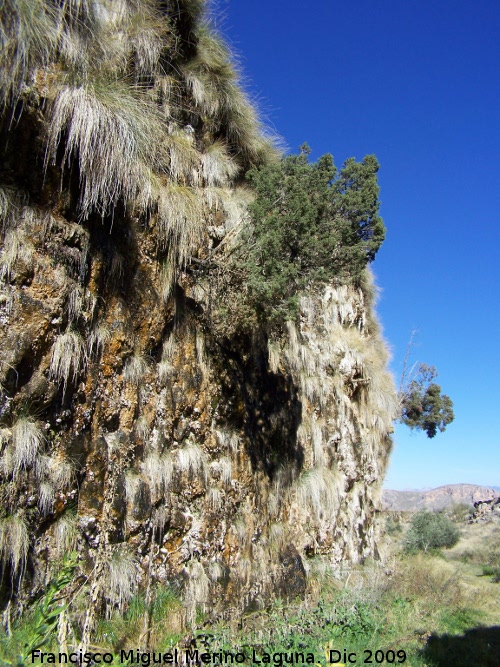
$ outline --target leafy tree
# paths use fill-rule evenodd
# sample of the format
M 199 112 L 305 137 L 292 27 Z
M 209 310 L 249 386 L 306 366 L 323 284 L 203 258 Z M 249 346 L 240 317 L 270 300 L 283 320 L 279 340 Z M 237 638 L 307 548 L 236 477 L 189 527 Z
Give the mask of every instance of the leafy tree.
M 247 177 L 255 193 L 255 199 L 250 209 L 253 225 L 239 256 L 245 274 L 249 301 L 261 321 L 282 321 L 296 315 L 298 292 L 311 284 L 328 282 L 334 280 L 343 283 L 357 279 L 368 262 L 372 261 L 385 236 L 385 227 L 378 213 L 379 207 L 377 174 L 379 165 L 374 155 L 366 156 L 360 164 L 353 159 L 348 159 L 338 173 L 331 155 L 326 154 L 313 163 L 308 160 L 310 149 L 304 144 L 300 154 L 286 157 L 277 164 L 270 164 L 250 171 Z
M 429 438 L 434 438 L 438 431 L 443 432 L 448 424 L 454 420 L 453 403 L 449 397 L 441 392 L 441 387 L 432 381 L 437 375 L 436 368 L 421 364 L 414 379 L 408 384 L 404 390 L 400 389 L 401 421 L 412 429 L 424 430 Z
M 414 551 L 443 548 L 450 548 L 458 542 L 460 534 L 456 526 L 447 517 L 442 514 L 431 512 L 426 510 L 422 510 L 414 515 L 411 521 L 410 527 L 406 535 L 405 546 L 405 551 Z

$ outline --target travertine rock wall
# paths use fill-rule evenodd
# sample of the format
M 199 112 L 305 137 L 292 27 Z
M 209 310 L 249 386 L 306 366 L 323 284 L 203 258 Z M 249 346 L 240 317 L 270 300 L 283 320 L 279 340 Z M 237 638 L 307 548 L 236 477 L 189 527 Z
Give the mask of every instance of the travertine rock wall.
M 59 553 L 74 546 L 92 564 L 101 554 L 112 581 L 114 563 L 128 581 L 107 589 L 108 604 L 117 604 L 148 576 L 166 582 L 182 580 L 187 597 L 198 602 L 217 596 L 246 603 L 264 601 L 273 590 L 289 596 L 303 592 L 310 559 L 319 553 L 335 563 L 358 561 L 374 553 L 374 513 L 390 447 L 391 420 L 396 406 L 392 382 L 385 369 L 386 354 L 366 298 L 370 289 L 332 288 L 302 298 L 300 323 L 290 325 L 282 339 L 244 338 L 223 344 L 212 338 L 201 315 L 207 304 L 191 296 L 201 292 L 187 275 L 166 304 L 159 295 L 158 268 L 148 252 L 146 233 L 137 232 L 133 255 L 128 256 L 127 290 L 98 292 L 102 258 L 93 252 L 93 240 L 80 225 L 54 221 L 35 222 L 38 216 L 25 214 L 31 225 L 26 234 L 32 247 L 29 263 L 18 257 L 4 292 L 2 319 L 3 453 L 3 506 L 25 527 L 29 546 L 15 556 L 4 549 L 4 558 L 18 574 L 30 564 L 36 586 Z M 87 323 L 88 339 L 70 343 L 68 383 L 53 377 L 53 361 L 75 292 L 79 300 L 80 329 Z M 83 253 L 79 245 L 87 249 L 89 284 L 79 287 L 58 263 L 51 261 L 51 248 L 56 247 L 61 255 Z M 22 419 L 39 435 L 37 445 L 16 442 L 15 431 Z M 27 446 L 25 455 L 15 450 Z
M 239 89 L 226 52 L 201 19 L 202 2 L 150 3 L 104 2 L 75 3 L 66 3 L 45 13 L 46 48 L 39 54 L 37 40 L 25 45 L 27 55 L 10 78 L 0 78 L 4 109 L 0 124 L 3 165 L 0 175 L 1 256 L 0 261 L 0 515 L 1 603 L 38 590 L 63 554 L 76 549 L 92 615 L 84 621 L 84 642 L 98 613 L 123 607 L 137 590 L 157 581 L 179 586 L 189 615 L 210 600 L 226 600 L 226 609 L 263 604 L 274 594 L 292 597 L 303 594 L 318 554 L 337 564 L 357 561 L 375 553 L 374 516 L 389 450 L 396 395 L 385 367 L 387 355 L 373 315 L 373 289 L 368 274 L 363 287 L 331 287 L 302 296 L 299 320 L 271 340 L 261 331 L 223 337 L 211 325 L 212 286 L 194 261 L 244 230 L 249 194 L 241 184 L 246 169 L 273 158 L 250 106 Z M 11 43 L 23 38 L 22 16 L 15 0 L 9 0 Z M 143 143 L 148 130 L 155 140 Z M 77 50 L 86 39 L 84 56 Z

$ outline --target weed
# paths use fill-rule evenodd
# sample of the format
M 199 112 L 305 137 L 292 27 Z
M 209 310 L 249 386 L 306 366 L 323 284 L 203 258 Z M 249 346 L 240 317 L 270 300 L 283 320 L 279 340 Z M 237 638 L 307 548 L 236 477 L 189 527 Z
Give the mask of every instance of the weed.
M 488 565 L 483 565 L 482 568 L 482 575 L 485 576 L 491 576 L 492 578 L 492 582 L 495 583 L 499 583 L 500 581 L 500 567 L 496 567 Z

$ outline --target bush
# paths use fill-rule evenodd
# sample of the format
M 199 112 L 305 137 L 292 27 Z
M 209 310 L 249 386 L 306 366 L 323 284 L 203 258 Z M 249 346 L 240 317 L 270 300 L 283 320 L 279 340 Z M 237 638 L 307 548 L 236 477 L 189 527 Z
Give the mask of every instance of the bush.
M 473 515 L 475 510 L 473 506 L 464 502 L 454 503 L 446 512 L 447 516 L 455 523 L 462 523 L 467 520 Z
M 372 261 L 385 236 L 385 228 L 378 214 L 379 205 L 377 175 L 379 165 L 374 155 L 367 156 L 359 164 L 351 157 L 338 172 L 330 155 L 324 155 L 315 163 L 308 163 L 310 149 L 304 144 L 299 155 L 285 157 L 281 162 L 250 171 L 247 176 L 256 196 L 249 208 L 253 225 L 239 261 L 245 275 L 250 305 L 261 321 L 283 321 L 296 317 L 298 307 L 298 292 L 309 286 L 335 281 L 342 284 L 358 280 L 367 264 Z
M 482 568 L 482 576 L 491 576 L 492 578 L 493 583 L 500 583 L 500 568 L 498 567 L 494 567 L 487 565 L 483 565 Z
M 458 542 L 460 534 L 455 525 L 444 515 L 423 510 L 413 516 L 410 527 L 407 533 L 405 543 L 405 550 L 409 552 L 424 551 L 431 549 L 450 548 Z

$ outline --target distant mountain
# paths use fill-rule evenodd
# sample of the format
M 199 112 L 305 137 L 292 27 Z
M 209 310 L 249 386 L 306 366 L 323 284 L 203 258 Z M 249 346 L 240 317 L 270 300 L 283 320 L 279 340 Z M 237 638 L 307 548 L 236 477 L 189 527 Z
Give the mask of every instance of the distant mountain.
M 494 487 L 486 487 L 469 484 L 455 484 L 442 486 L 431 490 L 407 491 L 383 490 L 382 495 L 383 509 L 399 511 L 416 511 L 423 508 L 434 510 L 440 510 L 459 503 L 465 503 L 472 506 L 475 501 L 492 499 L 499 496 L 500 490 Z

